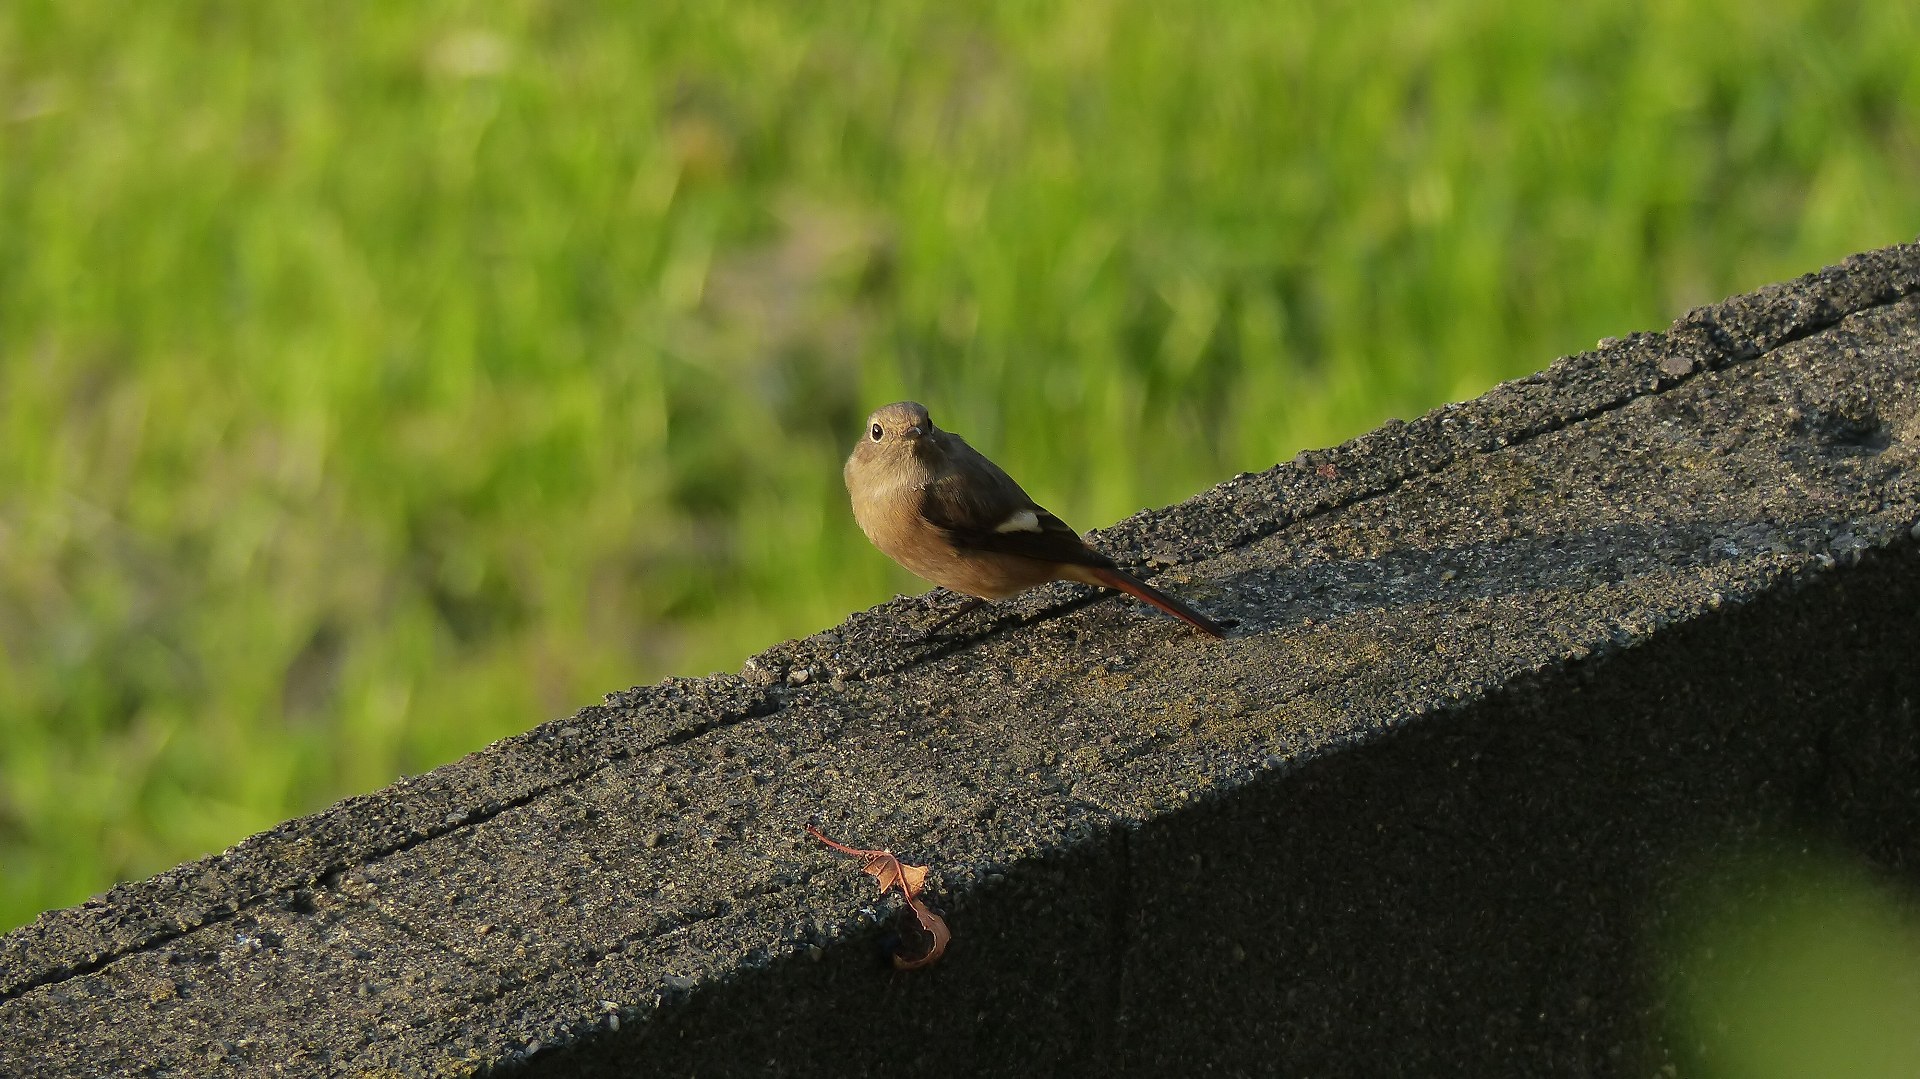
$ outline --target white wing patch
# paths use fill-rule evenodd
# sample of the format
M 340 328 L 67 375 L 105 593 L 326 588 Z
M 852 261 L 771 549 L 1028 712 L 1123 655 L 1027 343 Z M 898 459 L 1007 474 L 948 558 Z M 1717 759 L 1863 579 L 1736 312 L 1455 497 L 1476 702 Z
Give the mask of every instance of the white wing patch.
M 1024 531 L 1035 532 L 1042 531 L 1037 515 L 1031 509 L 1022 509 L 1012 514 L 995 528 L 995 533 L 1004 533 Z

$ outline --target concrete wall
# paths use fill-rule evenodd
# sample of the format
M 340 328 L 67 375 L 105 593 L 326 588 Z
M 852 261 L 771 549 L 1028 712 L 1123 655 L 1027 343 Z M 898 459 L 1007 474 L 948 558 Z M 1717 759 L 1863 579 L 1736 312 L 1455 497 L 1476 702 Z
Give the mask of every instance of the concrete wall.
M 1690 314 L 1665 334 L 1636 334 L 1451 407 L 1119 523 L 1098 542 L 1237 628 L 1215 643 L 1128 601 L 1065 586 L 1030 594 L 927 638 L 939 599 L 899 599 L 755 658 L 741 674 L 641 688 L 458 761 L 36 922 L 0 940 L 0 1074 L 470 1073 L 915 1073 L 1647 1074 L 1670 1062 L 1650 941 L 1675 919 L 1669 882 L 1727 852 L 1783 837 L 1842 845 L 1899 879 L 1920 873 L 1920 735 L 1913 716 L 1920 649 L 1920 248 L 1902 245 Z M 939 966 L 900 974 L 883 959 L 897 911 L 852 866 L 802 836 L 810 818 L 838 838 L 928 862 L 956 939 Z

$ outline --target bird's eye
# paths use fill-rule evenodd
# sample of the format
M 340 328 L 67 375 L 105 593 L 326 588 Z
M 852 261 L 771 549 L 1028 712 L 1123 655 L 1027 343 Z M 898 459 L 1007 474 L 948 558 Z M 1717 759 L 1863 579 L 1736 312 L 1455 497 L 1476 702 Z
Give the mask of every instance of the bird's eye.
M 881 440 L 883 435 L 883 427 L 878 423 L 873 423 L 869 430 L 869 434 L 872 441 L 877 442 Z

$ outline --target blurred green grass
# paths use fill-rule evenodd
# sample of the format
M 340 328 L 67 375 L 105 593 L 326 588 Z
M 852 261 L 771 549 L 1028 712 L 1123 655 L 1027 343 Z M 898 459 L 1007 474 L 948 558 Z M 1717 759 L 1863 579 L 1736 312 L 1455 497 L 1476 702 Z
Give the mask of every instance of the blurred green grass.
M 636 683 L 717 669 L 915 584 L 867 548 L 845 510 L 838 465 L 868 408 L 907 395 L 996 455 L 1069 520 L 1088 528 L 1542 366 L 1607 334 L 1660 326 L 1689 307 L 1912 236 L 1920 219 L 1920 68 L 1910 5 L 1779 0 L 1623 4 L 1014 2 L 301 5 L 10 0 L 0 23 L 0 928 L 438 762 Z
M 1727 1079 L 1791 1079 L 1808 1076 L 1898 1079 L 1920 1075 L 1920 899 L 1878 875 L 1867 865 L 1810 837 L 1796 841 L 1783 838 L 1716 855 L 1702 854 L 1684 876 L 1670 883 L 1664 906 L 1651 920 L 1660 976 L 1654 1047 L 1666 1063 L 1648 1073 Z

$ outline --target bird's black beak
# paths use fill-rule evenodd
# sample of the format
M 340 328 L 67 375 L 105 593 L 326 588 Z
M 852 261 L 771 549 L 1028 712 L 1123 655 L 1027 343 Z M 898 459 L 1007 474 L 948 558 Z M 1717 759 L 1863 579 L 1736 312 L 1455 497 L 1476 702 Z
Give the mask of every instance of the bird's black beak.
M 907 439 L 916 439 L 922 437 L 925 433 L 925 429 L 919 425 L 914 425 L 904 429 L 903 434 Z

